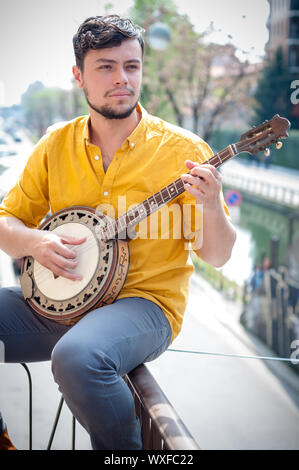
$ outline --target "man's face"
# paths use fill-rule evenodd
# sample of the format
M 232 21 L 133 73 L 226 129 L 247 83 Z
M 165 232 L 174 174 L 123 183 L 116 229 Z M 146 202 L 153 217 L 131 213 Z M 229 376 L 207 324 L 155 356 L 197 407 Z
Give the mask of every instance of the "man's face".
M 89 50 L 84 59 L 84 67 L 82 72 L 77 66 L 73 66 L 73 73 L 78 86 L 83 89 L 89 106 L 98 113 L 109 119 L 121 119 L 129 116 L 134 110 L 139 99 L 141 86 L 142 70 L 142 52 L 141 47 L 137 39 L 130 39 L 122 42 L 120 46 L 95 50 Z

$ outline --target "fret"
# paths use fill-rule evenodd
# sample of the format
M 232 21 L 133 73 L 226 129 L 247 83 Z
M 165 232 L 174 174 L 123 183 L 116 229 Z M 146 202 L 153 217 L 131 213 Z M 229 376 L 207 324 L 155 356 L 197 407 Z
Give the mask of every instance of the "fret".
M 175 186 L 177 190 L 178 194 L 180 194 L 185 190 L 184 187 L 184 183 L 181 179 L 180 177 L 179 179 L 174 182 Z
M 232 156 L 236 155 L 234 154 L 232 155 L 229 149 L 224 149 L 222 152 L 224 155 L 222 159 L 222 163 L 223 163 L 227 160 L 229 160 Z
M 147 215 L 150 215 L 151 211 L 151 210 L 150 204 L 147 198 L 143 203 L 144 206 L 146 211 Z
M 231 151 L 228 149 L 230 148 L 226 148 L 213 156 L 213 157 L 210 158 L 207 163 L 211 164 L 217 168 L 224 163 L 227 159 L 231 158 Z
M 115 234 L 115 231 L 111 223 L 109 224 L 107 224 L 106 229 L 106 230 L 108 237 L 109 237 L 113 238 Z
M 132 212 L 132 210 L 131 210 L 127 212 L 127 218 L 128 222 L 126 223 L 129 223 L 133 221 L 134 220 L 134 216 Z
M 170 197 L 167 187 L 165 187 L 165 188 L 161 190 L 161 194 L 164 202 L 167 202 L 170 198 Z
M 160 192 L 158 192 L 154 194 L 154 197 L 159 207 L 160 206 L 164 203 L 162 202 L 164 202 L 162 196 Z
M 139 205 L 139 209 L 140 217 L 142 218 L 146 216 L 147 215 L 147 211 L 146 210 L 143 203 L 140 203 Z
M 133 211 L 135 220 L 138 219 L 139 215 L 138 206 L 137 206 L 132 209 L 134 212 Z
M 178 195 L 177 189 L 174 183 L 171 183 L 171 184 L 167 186 L 169 194 L 170 194 L 171 198 L 176 197 L 176 195 Z
M 209 159 L 207 163 L 211 164 L 216 167 L 217 167 L 217 163 L 219 163 L 218 154 L 217 154 L 214 156 L 210 159 Z
M 170 201 L 172 199 L 169 191 L 169 186 L 166 186 L 165 189 L 167 192 L 167 200 Z
M 141 204 L 139 204 L 131 210 L 135 212 L 134 213 L 133 219 L 131 219 L 131 222 L 134 221 L 134 223 L 137 223 L 147 216 L 147 212 L 142 202 Z
M 157 208 L 158 206 L 157 202 L 156 201 L 154 196 L 156 195 L 154 195 L 149 198 L 148 199 L 150 207 L 150 211 L 153 212 L 153 210 Z

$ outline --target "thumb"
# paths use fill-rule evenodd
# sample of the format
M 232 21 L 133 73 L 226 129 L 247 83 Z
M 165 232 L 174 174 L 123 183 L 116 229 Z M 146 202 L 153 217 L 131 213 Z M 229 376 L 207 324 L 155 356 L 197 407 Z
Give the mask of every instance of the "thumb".
M 194 162 L 190 160 L 186 160 L 185 163 L 185 164 L 187 167 L 187 168 L 191 170 L 193 167 L 198 166 L 198 163 L 196 162 Z

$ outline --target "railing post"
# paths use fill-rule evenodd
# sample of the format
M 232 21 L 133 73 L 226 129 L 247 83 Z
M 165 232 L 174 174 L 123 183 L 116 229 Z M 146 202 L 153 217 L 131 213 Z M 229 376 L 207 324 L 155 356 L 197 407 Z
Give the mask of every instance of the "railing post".
M 270 255 L 271 267 L 276 270 L 278 269 L 278 263 L 279 245 L 279 241 L 278 237 L 274 236 L 272 236 L 270 243 Z

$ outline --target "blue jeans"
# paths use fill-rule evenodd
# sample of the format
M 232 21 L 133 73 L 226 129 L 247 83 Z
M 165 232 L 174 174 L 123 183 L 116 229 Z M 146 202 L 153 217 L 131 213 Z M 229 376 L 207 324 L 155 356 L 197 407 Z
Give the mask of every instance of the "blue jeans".
M 52 373 L 68 406 L 76 418 L 90 435 L 93 449 L 117 450 L 142 449 L 140 425 L 135 413 L 133 397 L 122 377 L 140 364 L 155 359 L 166 350 L 171 341 L 171 328 L 163 311 L 151 301 L 138 297 L 116 300 L 113 304 L 91 311 L 72 327 L 60 324 L 37 315 L 24 300 L 19 287 L 0 289 L 0 341 L 4 342 L 5 354 L 5 362 L 28 362 L 48 360 L 52 359 Z

